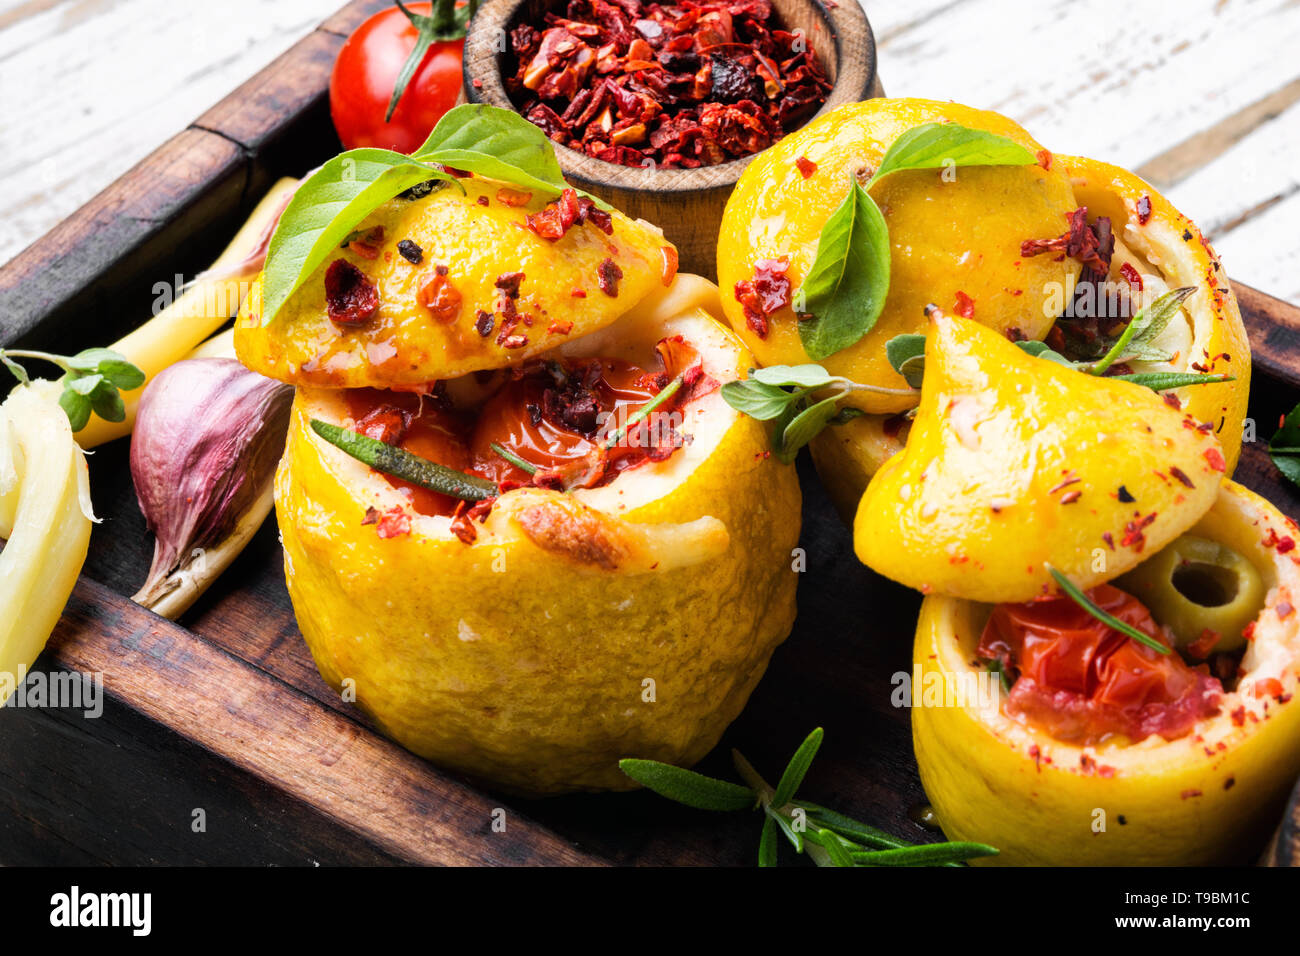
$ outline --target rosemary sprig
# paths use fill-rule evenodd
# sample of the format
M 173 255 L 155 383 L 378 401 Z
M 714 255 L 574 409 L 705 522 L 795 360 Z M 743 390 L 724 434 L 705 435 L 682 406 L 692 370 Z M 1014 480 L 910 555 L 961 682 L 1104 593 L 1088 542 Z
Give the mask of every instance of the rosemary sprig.
M 733 751 L 733 761 L 746 787 L 657 761 L 633 759 L 621 760 L 620 767 L 626 775 L 662 796 L 699 809 L 719 811 L 762 810 L 764 815 L 758 850 L 759 867 L 777 866 L 779 838 L 782 834 L 798 853 L 805 853 L 820 866 L 959 866 L 966 860 L 998 854 L 997 849 L 980 843 L 954 842 L 915 845 L 819 805 L 794 798 L 823 740 L 823 729 L 817 728 L 802 742 L 773 789 L 738 751 Z
M 1048 565 L 1049 572 L 1061 589 L 1077 604 L 1091 615 L 1101 622 L 1162 654 L 1169 654 L 1171 649 L 1154 638 L 1138 630 L 1103 610 L 1088 598 L 1086 594 L 1075 585 L 1060 571 Z
M 614 447 L 634 428 L 676 394 L 684 383 L 684 376 L 679 374 L 648 402 L 629 417 L 625 425 L 616 430 L 604 444 L 603 448 L 607 451 Z
M 320 437 L 376 470 L 442 494 L 468 501 L 477 501 L 496 496 L 499 492 L 498 486 L 491 481 L 457 471 L 394 446 L 317 419 L 311 419 L 310 426 Z
M 48 362 L 62 368 L 64 373 L 57 381 L 64 387 L 58 402 L 67 415 L 73 432 L 80 431 L 88 422 L 92 411 L 108 422 L 122 422 L 127 412 L 120 392 L 139 388 L 145 381 L 145 373 L 120 353 L 104 348 L 90 348 L 69 357 L 38 351 L 0 349 L 0 361 L 24 386 L 31 382 L 26 370 L 12 359 L 21 358 Z
M 525 472 L 530 475 L 536 475 L 538 468 L 496 442 L 492 442 L 489 446 L 492 451 L 515 467 Z

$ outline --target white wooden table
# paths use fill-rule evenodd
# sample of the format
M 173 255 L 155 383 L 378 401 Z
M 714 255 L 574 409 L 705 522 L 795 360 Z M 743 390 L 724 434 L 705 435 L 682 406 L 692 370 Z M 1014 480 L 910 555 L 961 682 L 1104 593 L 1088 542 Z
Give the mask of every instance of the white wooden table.
M 1210 235 L 1232 275 L 1281 297 L 1300 302 L 1300 44 L 1300 5 L 1292 0 L 862 0 L 877 36 L 881 77 L 889 94 L 951 99 L 1002 112 L 1017 120 L 1054 152 L 1087 154 L 1133 168 L 1164 192 Z M 8 259 L 294 42 L 339 5 L 340 0 L 0 0 L 0 262 Z

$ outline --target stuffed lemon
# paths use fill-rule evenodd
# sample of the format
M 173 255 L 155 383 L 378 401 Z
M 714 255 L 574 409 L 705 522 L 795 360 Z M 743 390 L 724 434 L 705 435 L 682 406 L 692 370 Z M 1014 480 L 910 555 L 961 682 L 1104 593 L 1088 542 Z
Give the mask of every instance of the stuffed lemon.
M 948 683 L 976 682 L 993 669 L 1011 683 L 992 705 L 976 701 L 913 709 L 913 738 L 922 781 L 948 838 L 996 844 L 1003 865 L 1198 865 L 1248 862 L 1271 831 L 1300 766 L 1300 704 L 1295 700 L 1300 659 L 1300 570 L 1287 552 L 1298 530 L 1268 503 L 1229 480 L 1220 488 L 1212 506 L 1191 529 L 1194 540 L 1213 542 L 1234 576 L 1250 582 L 1229 594 L 1180 582 L 1175 574 L 1141 591 L 1128 579 L 1090 591 L 1091 599 L 1168 647 L 1175 643 L 1163 620 L 1141 603 L 1160 593 L 1214 621 L 1228 604 L 1246 620 L 1246 640 L 1234 647 L 1206 626 L 1200 642 L 1163 655 L 1102 624 L 1065 597 L 1028 604 L 994 605 L 934 594 L 923 602 L 914 651 L 914 668 Z M 1146 561 L 1160 566 L 1182 538 Z
M 629 752 L 689 765 L 707 753 L 742 707 L 793 621 L 795 580 L 789 560 L 799 532 L 799 489 L 793 472 L 765 456 L 762 426 L 725 405 L 717 386 L 742 374 L 752 360 L 740 341 L 706 312 L 716 308 L 716 288 L 696 276 L 684 276 L 605 328 L 513 369 L 448 381 L 431 396 L 375 389 L 300 388 L 275 489 L 288 586 L 302 632 L 326 681 L 345 690 L 397 741 L 420 755 L 513 790 L 536 794 L 632 786 L 616 763 Z M 487 484 L 491 492 L 473 504 L 374 470 L 321 436 L 322 423 L 379 440 Z

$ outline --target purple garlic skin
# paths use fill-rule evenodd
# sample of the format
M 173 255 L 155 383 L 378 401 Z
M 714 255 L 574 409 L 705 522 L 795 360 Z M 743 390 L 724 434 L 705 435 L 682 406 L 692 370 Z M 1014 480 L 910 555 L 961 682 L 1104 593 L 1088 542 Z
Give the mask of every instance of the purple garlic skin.
M 161 371 L 146 387 L 139 402 L 130 451 L 130 469 L 142 513 L 156 538 L 153 561 L 147 580 L 136 600 L 148 599 L 160 593 L 168 576 L 184 563 L 196 548 L 209 548 L 221 541 L 271 480 L 284 447 L 294 388 L 250 371 L 233 358 L 202 358 L 181 361 Z

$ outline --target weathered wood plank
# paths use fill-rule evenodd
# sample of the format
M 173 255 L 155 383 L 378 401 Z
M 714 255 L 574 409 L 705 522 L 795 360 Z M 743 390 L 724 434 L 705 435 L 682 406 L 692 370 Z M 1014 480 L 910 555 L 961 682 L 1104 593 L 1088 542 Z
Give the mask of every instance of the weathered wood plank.
M 177 625 L 152 615 L 106 588 L 82 578 L 49 645 L 51 653 L 63 666 L 85 673 L 102 673 L 107 690 L 140 712 L 355 831 L 368 842 L 408 862 L 447 864 L 598 863 L 519 814 L 507 816 L 507 835 L 492 832 L 492 814 L 498 803 L 435 772 L 429 765 L 292 688 L 211 645 Z

